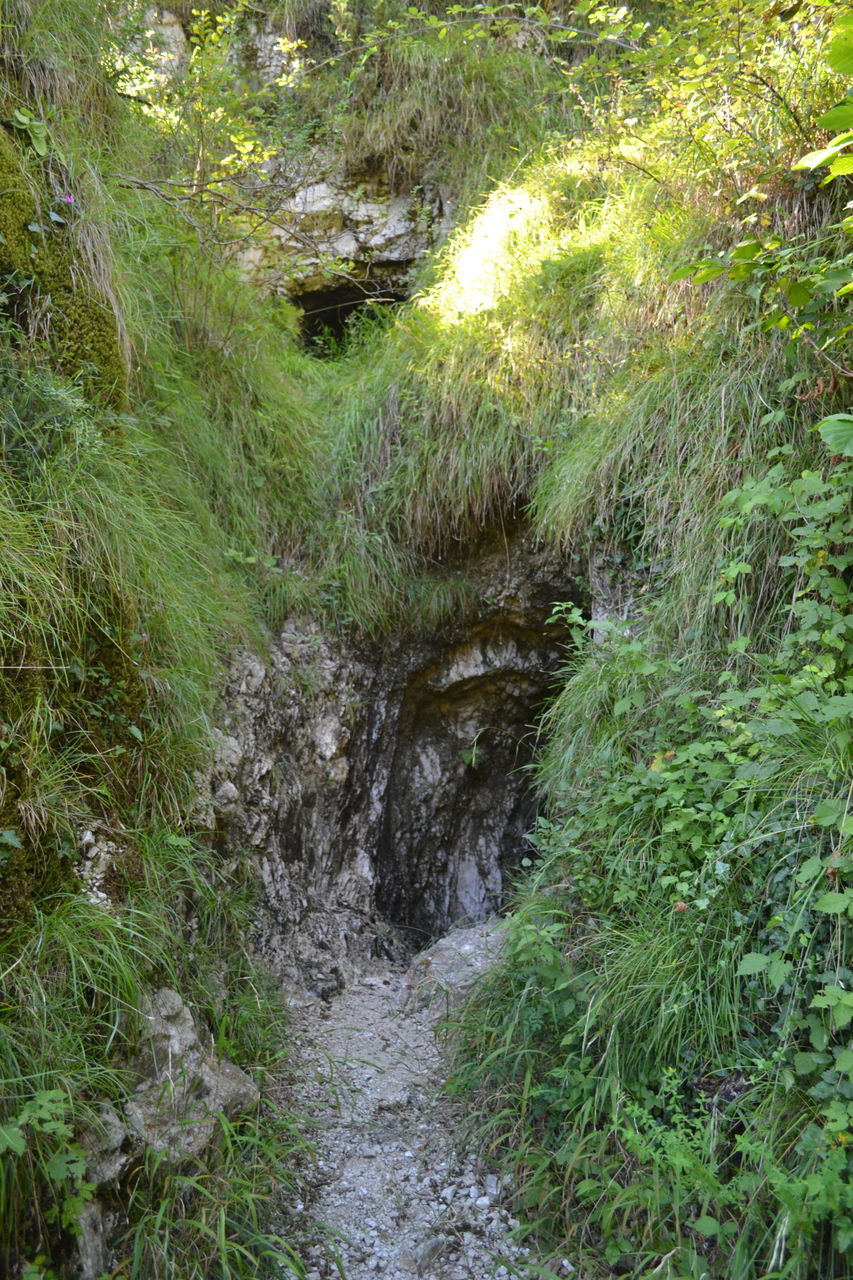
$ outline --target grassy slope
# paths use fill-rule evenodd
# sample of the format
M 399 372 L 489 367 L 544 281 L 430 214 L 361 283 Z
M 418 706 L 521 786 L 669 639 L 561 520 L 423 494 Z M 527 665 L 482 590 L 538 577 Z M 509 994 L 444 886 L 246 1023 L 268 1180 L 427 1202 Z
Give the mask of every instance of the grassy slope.
M 578 153 L 599 159 L 600 190 L 581 205 L 583 325 L 565 422 L 551 422 L 549 460 L 534 484 L 531 511 L 542 529 L 629 582 L 635 597 L 633 633 L 613 627 L 594 645 L 580 618 L 565 684 L 548 715 L 538 778 L 547 807 L 537 835 L 542 862 L 519 894 L 509 925 L 509 964 L 476 999 L 461 1025 L 457 1088 L 478 1103 L 483 1142 L 512 1169 L 526 1210 L 573 1260 L 635 1276 L 846 1276 L 850 1237 L 848 987 L 844 842 L 849 800 L 849 469 L 820 446 L 808 427 L 844 400 L 821 393 L 834 382 L 802 340 L 782 341 L 754 321 L 771 303 L 750 272 L 733 285 L 671 282 L 671 268 L 739 237 L 794 236 L 795 253 L 780 258 L 784 292 L 826 258 L 849 273 L 847 236 L 820 226 L 821 206 L 784 187 L 786 168 L 807 143 L 792 115 L 755 101 L 729 61 L 725 79 L 734 117 L 753 111 L 754 127 L 735 144 L 714 101 L 727 24 L 690 49 L 672 63 L 667 81 L 622 85 L 632 119 L 618 144 L 592 140 Z M 748 10 L 736 61 L 772 84 L 782 50 L 764 37 L 750 55 Z M 744 219 L 733 201 L 755 183 L 758 202 Z M 571 274 L 573 225 L 568 221 L 559 265 Z M 819 104 L 825 92 L 819 81 L 808 92 Z
M 583 1216 L 594 1240 L 641 1273 L 669 1252 L 671 1275 L 691 1274 L 690 1251 L 747 1278 L 769 1264 L 786 1212 L 772 1174 L 747 1187 L 758 1154 L 746 1150 L 742 1184 L 708 1145 L 693 1099 L 698 1079 L 746 1078 L 752 1087 L 732 1116 L 762 1116 L 782 1170 L 792 1129 L 822 1101 L 749 1064 L 776 1051 L 759 979 L 744 995 L 733 969 L 762 920 L 744 911 L 775 874 L 772 858 L 708 896 L 701 868 L 733 860 L 688 750 L 722 714 L 718 682 L 790 681 L 798 656 L 778 649 L 795 624 L 780 606 L 803 567 L 779 570 L 787 526 L 757 508 L 728 535 L 719 530 L 721 497 L 781 445 L 794 469 L 821 457 L 806 429 L 825 404 L 795 397 L 818 373 L 805 347 L 754 327 L 756 306 L 736 284 L 672 282 L 672 269 L 738 237 L 743 213 L 838 252 L 818 203 L 783 178 L 801 148 L 799 104 L 833 100 L 808 36 L 748 8 L 736 66 L 716 9 L 673 7 L 674 53 L 638 30 L 572 71 L 547 70 L 538 51 L 421 30 L 355 69 L 338 62 L 279 102 L 259 98 L 260 118 L 312 147 L 336 138 L 352 159 L 456 176 L 467 166 L 475 205 L 414 298 L 389 324 L 367 323 L 339 362 L 319 362 L 299 350 L 289 309 L 263 301 L 223 263 L 215 244 L 229 233 L 220 214 L 198 227 L 142 184 L 215 166 L 248 99 L 212 40 L 203 44 L 181 112 L 168 91 L 143 111 L 107 89 L 102 68 L 127 41 L 128 8 L 52 1 L 14 8 L 8 103 L 51 118 L 49 155 L 41 161 L 20 129 L 7 131 L 34 206 L 66 211 L 52 242 L 114 324 L 112 348 L 130 352 L 127 399 L 91 377 L 92 352 L 51 347 L 49 280 L 14 281 L 2 356 L 3 663 L 2 902 L 13 926 L 4 944 L 18 984 L 5 1016 L 8 1111 L 27 1143 L 5 1157 L 2 1248 L 11 1268 L 64 1240 L 31 1206 L 58 1200 L 73 1219 L 82 1170 L 50 1161 L 92 1099 L 121 1090 L 111 1053 L 115 1020 L 154 975 L 180 987 L 243 1063 L 268 1063 L 274 1013 L 238 947 L 239 896 L 181 824 L 227 650 L 294 611 L 375 632 L 414 618 L 428 624 L 459 608 L 460 584 L 442 571 L 444 552 L 500 513 L 526 505 L 542 534 L 632 573 L 646 602 L 643 636 L 582 653 L 551 713 L 540 782 L 551 803 L 538 878 L 522 891 L 514 929 L 515 976 L 499 982 L 470 1022 L 460 1083 L 502 1100 L 493 1141 L 516 1150 L 519 1179 L 553 1231 Z M 248 1211 L 290 1157 L 267 1117 L 225 1138 L 221 1166 L 138 1191 L 121 1257 L 127 1275 L 202 1276 L 217 1248 L 196 1193 L 214 1179 L 213 1211 L 240 1215 L 221 1274 L 255 1274 L 266 1245 Z M 744 798 L 740 778 L 717 812 L 748 842 L 783 813 L 789 862 L 821 848 L 795 813 L 839 789 L 824 737 L 765 733 L 751 729 L 774 770 Z M 76 830 L 99 821 L 122 833 L 115 915 L 81 900 L 70 868 Z M 691 896 L 713 903 L 673 1005 L 667 977 L 684 951 L 671 904 Z M 163 942 L 181 929 L 174 911 L 196 911 L 210 935 L 208 972 Z M 811 1274 L 805 1256 L 837 1187 L 829 1177 L 787 1255 L 788 1274 Z M 815 943 L 791 959 L 778 944 L 791 1008 L 811 981 L 822 920 L 807 917 Z M 742 710 L 702 759 L 740 769 Z M 728 553 L 752 566 L 729 599 L 714 600 Z M 22 1108 L 56 1089 L 62 1130 Z M 761 689 L 746 701 L 758 726 L 781 717 Z M 711 63 L 701 70 L 690 47 L 697 15 Z M 663 1116 L 681 1137 L 667 1148 L 656 1139 Z M 804 1032 L 790 1018 L 784 1046 L 799 1051 Z M 621 1036 L 586 1036 L 591 1016 Z M 717 112 L 721 82 L 735 98 L 727 116 Z M 734 204 L 755 183 L 770 201 Z M 718 1223 L 705 1237 L 690 1230 L 700 1214 Z M 26 1032 L 14 1006 L 40 1011 Z M 223 897 L 236 901 L 231 921 L 216 916 Z M 671 808 L 684 825 L 662 837 Z M 725 646 L 750 635 L 747 655 Z M 659 884 L 663 862 L 681 879 Z M 237 1197 L 226 1183 L 242 1168 Z

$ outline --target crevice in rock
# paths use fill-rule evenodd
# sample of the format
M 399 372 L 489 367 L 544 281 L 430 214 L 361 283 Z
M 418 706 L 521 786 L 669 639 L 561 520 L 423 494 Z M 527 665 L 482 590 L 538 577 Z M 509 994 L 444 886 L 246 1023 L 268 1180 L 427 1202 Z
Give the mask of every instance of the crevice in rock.
M 551 682 L 557 653 L 542 632 L 499 617 L 474 627 L 464 640 L 411 680 L 404 693 L 397 723 L 397 739 L 386 791 L 383 821 L 376 852 L 376 905 L 381 917 L 410 933 L 415 945 L 424 945 L 457 923 L 481 921 L 501 907 L 506 877 L 529 849 L 527 837 L 535 816 L 535 800 L 527 768 L 533 756 L 539 707 Z

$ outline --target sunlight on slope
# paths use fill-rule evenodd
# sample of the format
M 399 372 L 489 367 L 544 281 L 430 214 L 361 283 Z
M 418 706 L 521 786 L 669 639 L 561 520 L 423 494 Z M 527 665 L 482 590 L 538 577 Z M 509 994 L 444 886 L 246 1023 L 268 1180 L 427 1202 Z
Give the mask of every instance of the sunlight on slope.
M 544 195 L 535 195 L 523 187 L 502 188 L 495 191 L 465 229 L 459 241 L 460 246 L 454 255 L 452 276 L 433 290 L 423 304 L 447 323 L 491 308 L 516 283 L 519 267 L 529 267 L 527 255 L 519 255 L 515 250 L 527 245 L 538 229 L 550 223 L 551 213 Z

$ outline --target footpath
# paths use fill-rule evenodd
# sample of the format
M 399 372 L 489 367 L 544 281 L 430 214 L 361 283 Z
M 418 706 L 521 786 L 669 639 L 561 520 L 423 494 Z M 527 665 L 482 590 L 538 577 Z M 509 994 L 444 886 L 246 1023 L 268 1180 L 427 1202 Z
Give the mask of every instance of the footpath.
M 460 1148 L 460 1109 L 442 1090 L 447 1066 L 435 1033 L 450 1000 L 458 999 L 499 950 L 500 938 L 489 925 L 455 931 L 417 959 L 407 974 L 377 967 L 352 980 L 341 994 L 327 1003 L 318 998 L 304 1003 L 294 1013 L 296 1096 L 290 1101 L 317 1126 L 311 1136 L 318 1158 L 312 1182 L 311 1216 L 331 1231 L 331 1255 L 318 1252 L 309 1262 L 309 1280 L 372 1280 L 500 1280 L 550 1277 L 560 1280 L 575 1273 L 566 1259 L 539 1260 L 515 1238 L 519 1224 L 506 1206 L 506 1189 L 472 1152 Z

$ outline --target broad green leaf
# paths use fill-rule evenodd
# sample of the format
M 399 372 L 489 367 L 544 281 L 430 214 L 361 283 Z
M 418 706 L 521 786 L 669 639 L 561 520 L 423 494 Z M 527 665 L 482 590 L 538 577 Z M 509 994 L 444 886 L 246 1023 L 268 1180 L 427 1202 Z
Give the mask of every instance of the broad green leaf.
M 850 130 L 843 134 L 839 135 L 827 146 L 809 153 L 799 159 L 793 167 L 795 170 L 804 169 L 813 169 L 830 161 L 842 150 L 850 139 Z
M 20 849 L 23 847 L 21 840 L 15 831 L 11 829 L 5 829 L 0 834 L 0 843 L 4 844 L 13 848 Z
M 823 441 L 832 452 L 840 454 L 844 456 L 853 457 L 853 416 L 846 414 L 837 414 L 826 418 L 817 424 L 817 429 Z
M 848 76 L 853 75 L 853 39 L 847 34 L 836 36 L 831 42 L 826 56 L 826 60 L 831 69 L 841 75 Z
M 709 282 L 724 274 L 726 269 L 724 265 L 711 265 L 713 266 L 702 267 L 697 271 L 694 278 L 697 283 Z
M 11 1151 L 18 1155 L 22 1155 L 26 1149 L 26 1140 L 20 1128 L 15 1124 L 0 1125 L 0 1153 Z
M 820 857 L 814 856 L 806 860 L 795 875 L 796 884 L 801 885 L 813 879 L 818 874 L 822 872 L 824 866 L 823 861 Z
M 793 964 L 780 955 L 776 955 L 772 960 L 767 970 L 767 978 L 771 988 L 775 991 L 783 984 L 793 971 Z
M 843 176 L 853 173 L 853 155 L 838 156 L 830 166 L 830 174 L 832 177 Z
M 697 1219 L 693 1224 L 694 1229 L 701 1234 L 705 1236 L 710 1236 L 718 1234 L 720 1230 L 720 1225 L 717 1219 L 706 1215 Z
M 750 261 L 757 257 L 762 250 L 762 246 L 760 242 L 754 239 L 742 242 L 735 246 L 730 255 L 731 259 L 737 261 Z
M 826 1055 L 807 1052 L 796 1052 L 793 1059 L 794 1071 L 799 1075 L 804 1075 L 809 1074 L 825 1064 L 826 1060 Z
M 748 976 L 756 974 L 767 968 L 770 963 L 770 957 L 765 954 L 754 952 L 750 952 L 743 956 L 739 965 L 737 972 L 738 976 Z
M 836 1009 L 841 1006 L 853 1007 L 853 992 L 834 984 L 829 984 L 823 990 L 814 996 L 811 1003 L 812 1007 Z
M 683 266 L 674 270 L 670 276 L 670 280 L 674 282 L 692 276 L 696 268 L 694 264 L 687 266 Z
M 835 1060 L 835 1066 L 838 1071 L 847 1072 L 853 1071 L 853 1049 L 842 1049 L 838 1054 Z
M 53 1181 L 59 1183 L 69 1180 L 80 1181 L 85 1173 L 85 1160 L 78 1148 L 72 1147 L 68 1150 L 55 1152 L 45 1164 L 45 1171 Z
M 817 123 L 820 127 L 830 130 L 841 130 L 853 127 L 853 98 L 835 106 L 818 118 Z
M 813 292 L 807 286 L 800 282 L 795 282 L 789 289 L 787 293 L 789 304 L 794 307 L 802 307 L 812 300 L 813 296 Z
M 817 911 L 829 914 L 840 914 L 846 910 L 849 899 L 847 893 L 830 892 L 823 895 L 815 902 L 814 906 Z
M 844 804 L 840 800 L 827 800 L 820 802 L 816 807 L 812 816 L 814 823 L 824 827 L 831 827 L 838 823 L 844 814 Z

